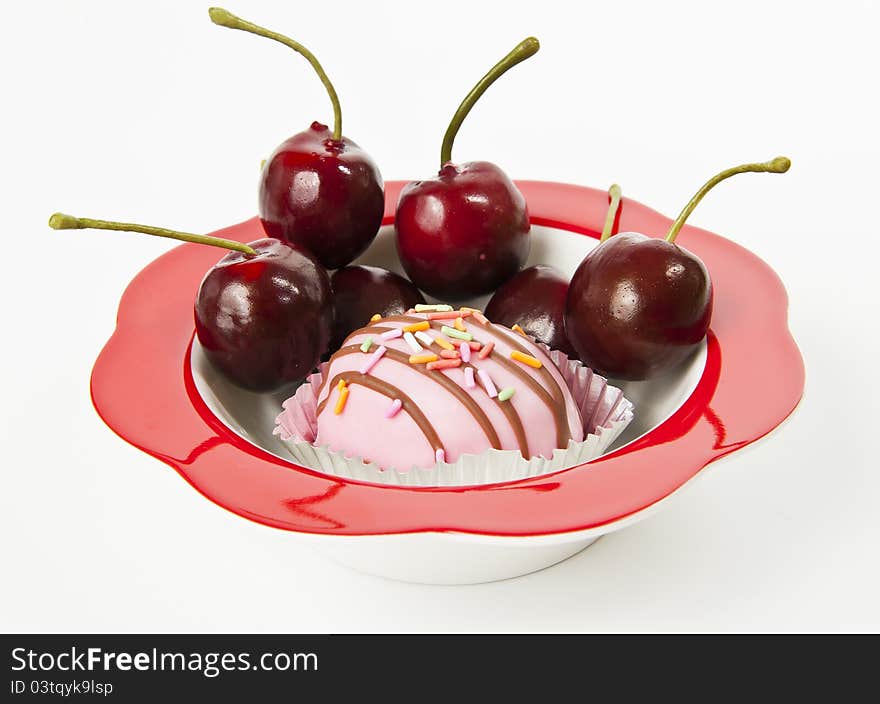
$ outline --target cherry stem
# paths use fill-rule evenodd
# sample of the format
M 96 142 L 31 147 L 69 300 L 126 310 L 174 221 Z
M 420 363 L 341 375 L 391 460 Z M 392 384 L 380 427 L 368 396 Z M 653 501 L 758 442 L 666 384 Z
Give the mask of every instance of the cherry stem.
M 441 168 L 451 160 L 452 145 L 462 123 L 476 102 L 491 85 L 502 75 L 510 69 L 536 53 L 540 47 L 539 41 L 533 37 L 529 37 L 519 44 L 487 73 L 483 77 L 467 95 L 456 111 L 444 136 L 441 151 Z
M 256 251 L 248 245 L 232 240 L 203 235 L 192 234 L 160 228 L 135 224 L 80 218 L 61 213 L 54 213 L 49 220 L 49 226 L 55 230 L 68 229 L 95 229 L 136 232 L 200 244 L 210 245 L 240 252 L 250 255 L 257 255 Z
M 337 93 L 322 67 L 314 55 L 301 44 L 283 35 L 259 26 L 242 19 L 222 8 L 212 7 L 209 10 L 209 15 L 213 23 L 225 27 L 244 31 L 274 40 L 294 50 L 306 58 L 317 74 L 326 89 L 332 103 L 334 116 L 334 127 L 332 135 L 333 140 L 337 141 L 342 138 L 342 122 L 341 109 Z
M 610 201 L 605 221 L 599 242 L 601 243 L 605 241 L 611 236 L 614 222 L 620 203 L 622 195 L 621 187 L 617 184 L 612 184 L 608 190 Z
M 666 242 L 673 242 L 689 216 L 705 195 L 716 185 L 727 178 L 741 173 L 752 172 L 786 173 L 792 164 L 787 157 L 779 156 L 768 162 L 746 164 L 734 167 L 721 172 L 704 184 L 688 203 L 674 222 L 665 238 Z

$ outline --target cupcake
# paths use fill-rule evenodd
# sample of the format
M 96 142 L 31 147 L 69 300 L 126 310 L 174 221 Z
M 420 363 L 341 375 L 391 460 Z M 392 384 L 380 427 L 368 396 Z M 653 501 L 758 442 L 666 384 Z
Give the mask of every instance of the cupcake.
M 354 331 L 318 373 L 286 403 L 277 420 L 276 433 L 292 447 L 306 443 L 320 451 L 313 458 L 323 468 L 360 464 L 382 471 L 436 470 L 473 457 L 511 457 L 524 467 L 552 460 L 559 452 L 582 447 L 588 433 L 582 413 L 622 428 L 632 415 L 632 407 L 619 393 L 607 395 L 604 380 L 598 393 L 589 370 L 536 343 L 515 328 L 493 324 L 478 310 L 440 305 L 420 305 L 403 315 L 373 318 L 367 326 Z M 312 452 L 294 453 L 299 460 L 312 458 Z

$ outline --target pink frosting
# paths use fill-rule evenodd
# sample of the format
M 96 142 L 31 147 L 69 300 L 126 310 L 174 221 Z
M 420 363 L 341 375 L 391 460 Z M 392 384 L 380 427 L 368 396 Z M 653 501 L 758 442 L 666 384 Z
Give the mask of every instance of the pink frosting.
M 516 391 L 507 402 L 490 398 L 481 382 L 469 387 L 465 379 L 465 367 L 437 370 L 425 374 L 407 361 L 413 350 L 404 338 L 384 334 L 377 328 L 397 330 L 412 324 L 412 320 L 381 319 L 350 335 L 339 352 L 332 357 L 325 372 L 326 381 L 316 401 L 325 405 L 317 415 L 314 443 L 350 457 L 360 457 L 386 468 L 430 467 L 436 463 L 440 448 L 446 462 L 455 462 L 463 453 L 477 454 L 493 447 L 487 433 L 459 398 L 433 379 L 433 375 L 444 375 L 471 398 L 485 415 L 497 435 L 500 449 L 523 450 L 513 424 L 501 405 L 510 403 L 522 426 L 530 457 L 549 457 L 559 445 L 555 409 L 561 418 L 563 438 L 579 442 L 584 439 L 584 425 L 577 407 L 561 374 L 545 351 L 530 339 L 499 325 L 480 326 L 471 318 L 464 318 L 466 330 L 478 343 L 494 342 L 493 354 L 484 359 L 472 353 L 469 365 L 489 376 L 498 391 L 512 386 Z M 331 382 L 338 374 L 359 372 L 368 367 L 367 375 L 391 385 L 411 400 L 435 432 L 443 448 L 435 447 L 406 407 L 392 415 L 388 412 L 394 398 L 355 382 L 348 384 L 348 397 L 341 413 L 334 412 L 339 392 Z M 536 382 L 551 396 L 559 399 L 561 403 L 549 406 L 532 387 L 497 359 L 496 355 L 503 357 Z M 510 358 L 510 353 L 515 349 L 524 350 L 543 364 L 541 371 Z M 343 355 L 347 348 L 358 347 L 370 336 L 374 343 L 366 354 L 358 350 Z M 436 321 L 430 332 L 432 338 L 440 335 L 439 325 L 450 321 Z M 389 352 L 374 360 L 378 344 L 386 347 Z M 440 348 L 435 344 L 420 354 L 439 354 Z M 407 318 L 426 320 L 426 313 L 411 313 Z M 396 351 L 408 358 L 400 362 L 390 351 Z M 462 341 L 449 338 L 458 350 Z

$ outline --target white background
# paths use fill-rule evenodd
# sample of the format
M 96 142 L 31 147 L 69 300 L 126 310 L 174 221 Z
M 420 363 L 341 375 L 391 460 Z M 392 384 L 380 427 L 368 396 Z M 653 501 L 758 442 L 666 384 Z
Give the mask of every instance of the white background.
M 206 2 L 32 2 L 5 9 L 0 59 L 5 67 L 0 159 L 5 243 L 2 269 L 2 437 L 0 628 L 4 631 L 880 631 L 880 474 L 871 453 L 877 440 L 878 248 L 880 5 L 876 0 L 816 3 L 550 2 L 236 2 L 229 10 L 300 39 L 319 56 L 342 98 L 346 133 L 373 154 L 387 180 L 428 176 L 436 170 L 442 134 L 456 104 L 481 74 L 528 33 L 540 37 L 543 50 L 494 86 L 468 118 L 455 146 L 457 160 L 495 160 L 513 176 L 604 186 L 617 180 L 626 194 L 673 216 L 705 178 L 729 165 L 787 154 L 795 164 L 786 176 L 742 176 L 716 189 L 690 220 L 749 247 L 778 271 L 790 294 L 790 323 L 808 367 L 806 396 L 795 416 L 769 440 L 727 460 L 653 518 L 609 537 L 565 563 L 524 578 L 473 587 L 412 586 L 353 573 L 301 548 L 286 534 L 239 519 L 201 498 L 168 467 L 121 442 L 99 421 L 88 400 L 90 365 L 114 327 L 116 304 L 129 279 L 172 244 L 138 235 L 50 231 L 45 222 L 54 210 L 207 232 L 254 215 L 259 162 L 285 137 L 331 115 L 323 89 L 303 59 L 277 44 L 211 25 Z

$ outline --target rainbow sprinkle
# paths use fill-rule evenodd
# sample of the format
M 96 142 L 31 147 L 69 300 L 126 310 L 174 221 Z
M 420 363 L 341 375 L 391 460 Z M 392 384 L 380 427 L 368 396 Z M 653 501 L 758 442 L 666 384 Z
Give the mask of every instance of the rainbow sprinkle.
M 368 374 L 371 369 L 375 366 L 388 349 L 384 346 L 379 346 L 373 353 L 367 361 L 363 364 L 359 370 L 361 374 Z
M 445 450 L 441 448 L 436 450 L 435 454 L 435 458 L 437 463 L 445 463 L 446 459 L 445 454 Z
M 385 418 L 388 419 L 393 418 L 401 410 L 402 406 L 402 401 L 399 399 L 394 399 L 387 409 L 385 413 Z
M 464 333 L 466 330 L 462 317 L 457 317 L 454 322 L 454 328 Z
M 347 383 L 344 379 L 340 379 L 337 385 L 337 390 L 341 392 L 347 385 Z
M 413 308 L 414 312 L 433 312 L 452 311 L 452 306 L 445 304 L 418 304 Z
M 423 354 L 411 355 L 408 360 L 410 364 L 425 364 L 436 361 L 440 358 L 436 354 L 429 353 Z
M 365 353 L 369 352 L 370 349 L 373 343 L 373 337 L 367 337 L 360 346 L 360 350 Z
M 413 334 L 409 332 L 403 333 L 403 338 L 414 354 L 421 352 L 423 348 L 418 342 Z
M 490 341 L 483 346 L 478 352 L 478 356 L 480 359 L 484 359 L 488 357 L 492 351 L 495 345 L 494 341 Z
M 453 320 L 460 317 L 468 317 L 469 313 L 450 311 L 445 312 L 435 312 L 426 314 L 426 320 Z
M 427 371 L 441 370 L 455 368 L 459 367 L 461 364 L 461 359 L 441 359 L 441 360 L 429 362 L 426 366 Z
M 346 385 L 339 390 L 339 394 L 334 410 L 335 415 L 338 415 L 342 413 L 346 404 L 349 393 L 349 387 Z
M 426 320 L 421 322 L 413 324 L 408 325 L 403 328 L 403 332 L 414 332 L 428 330 L 430 326 L 429 322 Z
M 414 333 L 414 337 L 426 347 L 430 347 L 434 343 L 434 339 L 426 332 L 422 331 Z
M 449 350 L 453 350 L 454 346 L 445 338 L 441 336 L 437 336 L 434 340 L 434 342 L 443 349 Z
M 496 388 L 491 378 L 486 370 L 480 369 L 477 374 L 487 394 L 491 398 L 497 397 L 498 393 Z
M 463 341 L 459 346 L 460 355 L 463 362 L 468 363 L 471 359 L 471 349 L 467 342 Z
M 469 341 L 463 341 L 462 344 L 466 344 L 473 351 L 479 351 L 482 347 L 482 343 L 474 340 Z
M 512 330 L 524 337 L 528 337 L 527 333 L 524 331 L 522 327 L 517 324 L 512 325 Z
M 484 325 L 488 325 L 489 321 L 480 311 L 473 311 L 473 317 L 480 323 Z
M 515 360 L 534 368 L 538 369 L 543 366 L 542 362 L 534 356 L 526 354 L 516 350 L 515 350 L 510 353 L 510 357 Z
M 515 393 L 515 387 L 507 387 L 498 392 L 497 397 L 499 401 L 508 401 Z
M 380 338 L 384 340 L 390 340 L 398 338 L 403 335 L 403 331 L 399 329 L 391 329 L 381 334 Z
M 464 371 L 465 385 L 468 388 L 475 388 L 476 384 L 474 378 L 474 367 L 466 367 Z
M 465 332 L 443 325 L 441 328 L 441 332 L 448 337 L 449 337 L 461 340 L 469 341 L 473 339 L 472 334 Z
M 382 319 L 382 317 L 380 314 L 376 313 L 370 318 L 370 322 L 374 322 L 378 321 Z
M 440 357 L 448 359 L 457 359 L 461 358 L 460 352 L 453 350 L 444 350 L 446 349 L 440 351 Z

